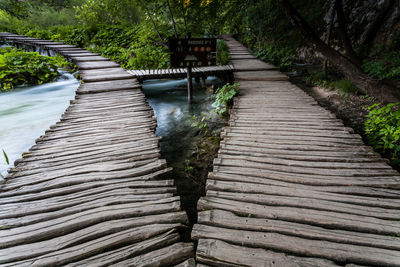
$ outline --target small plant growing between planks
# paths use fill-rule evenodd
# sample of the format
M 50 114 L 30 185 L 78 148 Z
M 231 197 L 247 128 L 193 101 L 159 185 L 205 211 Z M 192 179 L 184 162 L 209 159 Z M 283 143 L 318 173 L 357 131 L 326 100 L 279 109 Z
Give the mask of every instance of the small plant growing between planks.
M 239 83 L 235 83 L 233 84 L 225 84 L 224 86 L 217 89 L 215 97 L 215 101 L 211 104 L 214 108 L 213 112 L 217 113 L 218 115 L 223 116 L 227 115 L 229 108 L 232 103 L 233 99 L 238 93 Z M 195 115 L 191 117 L 191 127 L 198 128 L 200 132 L 206 135 L 212 135 L 212 131 L 209 124 L 212 116 L 204 113 L 199 116 Z
M 210 128 L 209 121 L 211 120 L 210 116 L 205 113 L 204 113 L 200 116 L 193 115 L 190 119 L 192 123 L 191 122 L 191 127 L 199 129 L 200 133 L 202 133 L 206 135 L 210 135 L 212 132 Z
M 239 84 L 237 83 L 233 83 L 235 84 L 226 84 L 222 87 L 218 88 L 216 92 L 216 97 L 215 102 L 211 105 L 215 108 L 215 112 L 219 114 L 220 115 L 226 115 L 228 111 L 229 106 L 232 104 L 233 99 L 238 93 Z

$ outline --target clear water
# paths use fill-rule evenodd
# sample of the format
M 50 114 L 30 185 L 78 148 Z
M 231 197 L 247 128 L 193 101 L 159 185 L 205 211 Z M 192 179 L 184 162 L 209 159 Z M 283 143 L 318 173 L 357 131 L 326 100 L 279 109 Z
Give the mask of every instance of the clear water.
M 37 86 L 18 88 L 12 91 L 0 94 L 0 172 L 4 177 L 9 167 L 13 166 L 13 162 L 17 159 L 32 146 L 35 144 L 35 139 L 44 134 L 51 124 L 56 123 L 69 105 L 69 101 L 74 98 L 75 92 L 80 82 L 71 74 L 62 72 L 62 76 L 55 82 Z M 1 149 L 4 149 L 9 158 L 10 166 L 7 165 Z
M 191 119 L 193 115 L 200 117 L 205 113 L 210 118 L 209 122 L 210 130 L 218 130 L 224 123 L 215 113 L 211 112 L 213 99 L 211 90 L 202 89 L 199 84 L 194 83 L 193 102 L 190 106 L 187 102 L 187 94 L 186 79 L 181 80 L 151 80 L 143 82 L 143 90 L 149 103 L 154 110 L 158 125 L 156 132 L 158 136 L 162 136 L 162 140 L 160 143 L 162 158 L 166 159 L 169 167 L 173 167 L 173 171 L 168 178 L 174 179 L 178 194 L 180 195 L 182 208 L 187 212 L 191 223 L 196 223 L 197 219 L 197 211 L 196 207 L 198 199 L 205 194 L 205 189 L 201 182 L 205 177 L 188 178 L 185 172 L 187 161 L 191 159 L 193 154 L 197 152 L 197 145 L 201 136 L 198 128 L 191 127 L 192 121 Z M 206 80 L 208 86 L 213 84 L 215 88 L 223 83 L 214 77 L 212 77 Z
M 200 88 L 200 84 L 194 82 L 193 103 L 189 105 L 187 99 L 187 79 L 180 80 L 148 80 L 143 82 L 143 90 L 150 105 L 154 110 L 157 121 L 157 127 L 156 134 L 163 137 L 160 143 L 161 150 L 163 157 L 167 159 L 169 166 L 174 167 L 180 166 L 191 154 L 197 141 L 198 129 L 191 127 L 192 121 L 192 116 L 201 116 L 202 113 L 208 113 L 213 109 L 211 105 L 212 101 L 211 97 L 211 93 L 204 89 Z M 206 80 L 208 86 L 220 83 L 216 77 L 211 77 Z

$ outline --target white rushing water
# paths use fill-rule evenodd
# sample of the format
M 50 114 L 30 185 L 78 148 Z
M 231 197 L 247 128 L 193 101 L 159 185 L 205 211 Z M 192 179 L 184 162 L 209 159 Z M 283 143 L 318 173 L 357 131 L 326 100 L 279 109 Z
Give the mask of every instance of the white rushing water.
M 30 147 L 35 144 L 35 139 L 43 135 L 50 125 L 56 123 L 69 105 L 69 101 L 73 99 L 77 88 L 80 82 L 68 73 L 63 73 L 61 77 L 55 82 L 31 87 L 18 88 L 12 91 L 0 94 L 0 173 L 5 176 L 9 167 L 12 167 L 15 160 L 21 157 L 22 153 L 28 151 Z M 7 165 L 2 150 L 3 148 L 9 158 L 10 166 Z

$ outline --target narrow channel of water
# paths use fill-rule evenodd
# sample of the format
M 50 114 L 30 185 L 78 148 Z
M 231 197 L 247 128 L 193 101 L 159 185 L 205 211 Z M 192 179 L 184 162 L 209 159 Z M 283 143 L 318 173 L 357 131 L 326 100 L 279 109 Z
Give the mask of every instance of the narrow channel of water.
M 211 93 L 207 93 L 205 89 L 201 89 L 199 84 L 194 83 L 194 91 L 193 104 L 188 105 L 187 98 L 186 79 L 181 80 L 152 80 L 144 81 L 143 86 L 143 90 L 150 105 L 154 110 L 157 121 L 157 127 L 156 134 L 163 138 L 160 144 L 162 152 L 171 165 L 175 166 L 181 164 L 183 159 L 187 158 L 190 153 L 193 146 L 196 142 L 195 138 L 197 137 L 198 129 L 191 127 L 191 116 L 199 116 L 205 112 L 209 112 L 212 108 L 210 99 Z M 218 81 L 214 78 L 206 80 L 209 86 L 214 82 Z
M 215 77 L 211 77 L 206 81 L 209 88 L 208 90 L 201 88 L 200 84 L 194 82 L 194 92 L 193 103 L 189 106 L 187 102 L 187 96 L 186 79 L 178 80 L 148 80 L 143 83 L 143 90 L 149 103 L 154 110 L 158 125 L 156 132 L 158 136 L 162 136 L 162 140 L 160 143 L 162 157 L 166 159 L 169 166 L 174 168 L 170 178 L 175 180 L 178 192 L 181 197 L 182 207 L 187 211 L 192 223 L 197 219 L 196 206 L 198 198 L 204 194 L 204 186 L 194 179 L 188 178 L 185 174 L 186 162 L 196 150 L 196 145 L 200 138 L 199 132 L 198 128 L 191 127 L 192 121 L 192 116 L 196 116 L 201 117 L 203 113 L 211 114 L 213 100 L 211 86 L 218 87 L 224 83 Z
M 56 123 L 69 105 L 69 101 L 74 98 L 75 92 L 79 85 L 79 81 L 71 74 L 64 72 L 55 82 L 36 86 L 17 88 L 9 92 L 0 93 L 0 154 L 0 173 L 5 176 L 7 169 L 11 166 L 16 159 L 20 158 L 22 153 L 27 151 L 31 146 L 35 144 L 35 139 L 44 134 L 51 124 Z M 11 165 L 7 165 L 3 156 L 1 149 L 4 149 L 8 156 Z

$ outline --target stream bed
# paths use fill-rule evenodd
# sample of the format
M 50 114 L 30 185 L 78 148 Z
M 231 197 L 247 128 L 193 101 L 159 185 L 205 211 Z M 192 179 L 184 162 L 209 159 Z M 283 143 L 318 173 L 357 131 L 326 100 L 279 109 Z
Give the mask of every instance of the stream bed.
M 197 151 L 197 146 L 199 141 L 202 136 L 199 129 L 190 125 L 193 123 L 192 117 L 195 116 L 199 118 L 205 114 L 213 118 L 210 118 L 212 130 L 217 130 L 223 126 L 225 122 L 214 113 L 212 105 L 214 99 L 212 95 L 212 87 L 217 88 L 225 83 L 213 76 L 206 80 L 207 89 L 201 87 L 199 83 L 193 83 L 194 87 L 193 102 L 190 106 L 187 101 L 187 96 L 186 79 L 178 80 L 149 80 L 144 82 L 142 87 L 149 103 L 154 110 L 155 115 L 157 119 L 157 127 L 156 134 L 163 137 L 160 143 L 162 158 L 166 159 L 169 167 L 173 167 L 174 169 L 169 178 L 174 180 L 181 199 L 183 209 L 187 211 L 191 222 L 194 223 L 197 217 L 196 207 L 198 198 L 204 194 L 204 181 L 205 177 L 195 177 L 188 175 L 188 171 L 195 167 L 190 166 L 190 160 Z M 203 175 L 199 175 L 197 171 L 196 176 L 205 176 L 208 171 L 205 170 Z
M 34 86 L 17 88 L 9 92 L 0 93 L 0 157 L 0 173 L 5 176 L 8 168 L 12 166 L 15 160 L 21 158 L 22 153 L 27 151 L 35 144 L 35 140 L 42 135 L 52 124 L 56 123 L 69 105 L 69 101 L 74 98 L 75 92 L 79 85 L 79 81 L 70 73 L 64 72 L 55 82 Z M 7 165 L 2 151 L 3 148 L 9 159 L 10 166 Z

